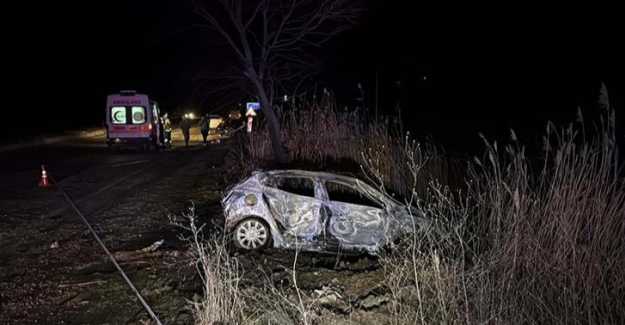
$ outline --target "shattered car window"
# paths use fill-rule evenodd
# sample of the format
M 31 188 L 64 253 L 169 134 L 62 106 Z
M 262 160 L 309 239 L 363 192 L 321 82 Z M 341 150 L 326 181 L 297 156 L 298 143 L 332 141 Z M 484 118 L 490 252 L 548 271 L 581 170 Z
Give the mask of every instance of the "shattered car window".
M 268 181 L 267 185 L 293 194 L 311 197 L 315 197 L 314 186 L 312 179 L 300 177 L 291 177 L 277 176 L 272 178 Z
M 351 187 L 337 182 L 332 181 L 328 181 L 325 183 L 329 198 L 331 201 L 335 201 L 365 206 L 374 207 L 381 209 L 384 209 L 384 207 L 381 203 L 371 199 L 363 193 Z

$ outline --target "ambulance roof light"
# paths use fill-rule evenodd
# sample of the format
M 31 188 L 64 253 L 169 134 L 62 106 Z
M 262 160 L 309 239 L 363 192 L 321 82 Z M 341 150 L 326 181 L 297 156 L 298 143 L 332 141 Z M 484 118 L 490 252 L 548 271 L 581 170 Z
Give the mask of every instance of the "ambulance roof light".
M 122 95 L 130 96 L 131 95 L 135 95 L 136 93 L 136 91 L 134 90 L 121 90 L 120 93 Z

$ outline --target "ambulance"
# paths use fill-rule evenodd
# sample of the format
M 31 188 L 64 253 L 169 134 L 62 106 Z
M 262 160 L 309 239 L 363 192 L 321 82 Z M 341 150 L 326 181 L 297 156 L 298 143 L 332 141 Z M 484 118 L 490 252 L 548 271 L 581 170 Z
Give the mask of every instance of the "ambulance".
M 162 148 L 163 140 L 162 127 L 159 108 L 157 102 L 150 99 L 148 95 L 138 93 L 133 90 L 125 90 L 118 93 L 107 96 L 106 107 L 106 142 L 109 147 L 126 146 L 132 146 L 147 150 Z

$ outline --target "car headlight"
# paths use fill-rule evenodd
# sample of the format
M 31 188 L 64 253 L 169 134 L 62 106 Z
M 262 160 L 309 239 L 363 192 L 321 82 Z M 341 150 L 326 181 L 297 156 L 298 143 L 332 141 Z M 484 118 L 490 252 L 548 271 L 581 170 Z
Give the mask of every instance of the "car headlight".
M 257 197 L 253 194 L 250 194 L 246 195 L 244 200 L 246 204 L 252 206 L 257 204 Z

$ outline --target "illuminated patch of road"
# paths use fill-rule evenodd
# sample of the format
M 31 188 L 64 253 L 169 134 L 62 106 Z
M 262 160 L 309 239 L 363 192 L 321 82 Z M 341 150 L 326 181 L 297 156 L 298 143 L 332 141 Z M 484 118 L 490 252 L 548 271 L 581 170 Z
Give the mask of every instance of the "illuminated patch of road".
M 124 166 L 128 166 L 133 165 L 140 164 L 148 162 L 150 162 L 150 160 L 134 160 L 136 161 L 131 161 L 118 163 L 111 166 L 111 167 L 116 168 Z

